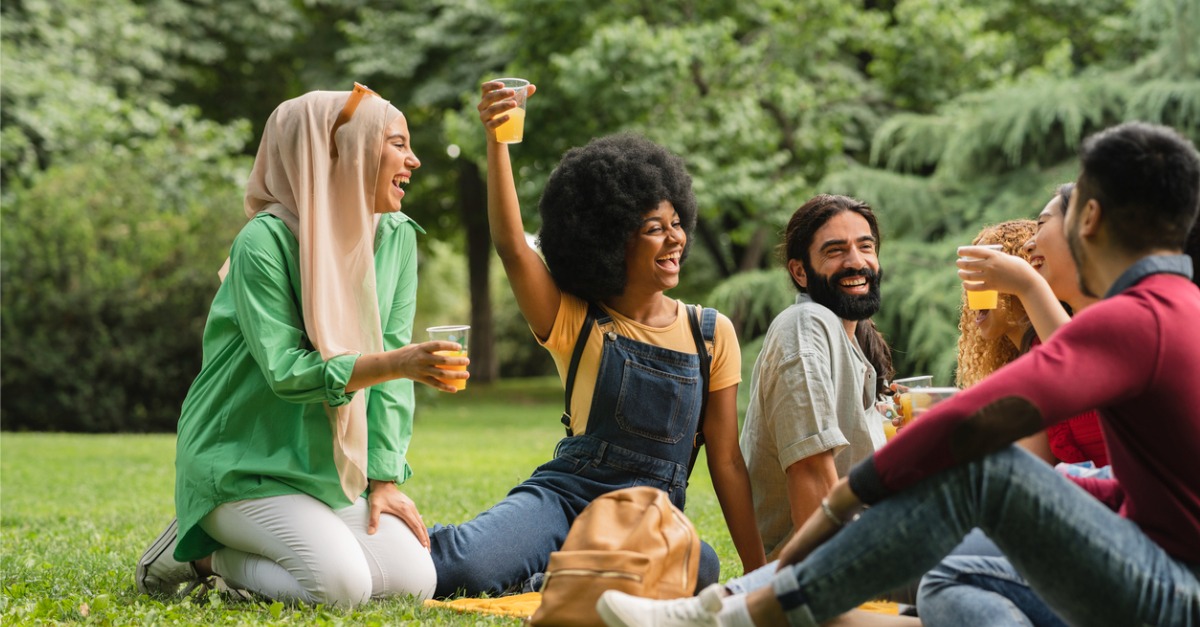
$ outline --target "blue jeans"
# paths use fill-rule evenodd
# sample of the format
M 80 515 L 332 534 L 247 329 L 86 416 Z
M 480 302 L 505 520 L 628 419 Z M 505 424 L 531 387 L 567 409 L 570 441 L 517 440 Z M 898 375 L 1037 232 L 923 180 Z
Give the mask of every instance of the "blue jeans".
M 1066 623 L 1032 590 L 1006 558 L 993 556 L 950 555 L 922 578 L 918 595 L 918 605 L 922 622 L 926 625 L 1015 625 L 1035 627 L 1067 627 Z
M 986 533 L 1007 557 L 1013 568 L 1051 611 L 1073 625 L 1170 625 L 1174 627 L 1200 627 L 1200 565 L 1188 565 L 1173 559 L 1130 521 L 1122 518 L 1035 457 L 1013 446 L 936 475 L 871 507 L 799 563 L 780 570 L 771 583 L 791 625 L 817 625 L 933 569 L 974 526 Z M 949 624 L 1012 624 L 1007 610 L 991 607 L 982 612 L 1000 612 Z
M 666 491 L 675 503 L 682 504 L 687 482 L 686 468 L 585 436 L 577 436 L 560 442 L 556 457 L 537 469 L 529 479 L 512 489 L 502 501 L 473 519 L 459 525 L 436 525 L 430 529 L 431 554 L 439 576 L 434 597 L 442 598 L 461 593 L 469 596 L 494 595 L 523 591 L 530 580 L 544 573 L 551 552 L 560 548 L 575 518 L 595 498 L 614 489 L 636 485 L 648 485 Z M 720 567 L 719 558 L 710 545 L 702 541 L 697 590 L 718 581 Z

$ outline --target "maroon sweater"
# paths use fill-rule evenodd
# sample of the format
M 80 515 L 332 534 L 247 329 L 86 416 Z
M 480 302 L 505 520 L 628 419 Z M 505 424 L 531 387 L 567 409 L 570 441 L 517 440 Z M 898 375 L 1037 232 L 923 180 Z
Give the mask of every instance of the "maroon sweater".
M 1165 272 L 1190 273 L 1191 261 L 1185 256 L 1147 257 L 1130 268 L 1113 286 L 1118 292 L 1078 314 L 1047 341 L 972 387 L 939 404 L 877 452 L 850 471 L 850 487 L 866 504 L 874 503 L 933 474 L 998 449 L 1019 438 L 1093 408 L 1098 408 L 1115 480 L 1077 482 L 1136 524 L 1169 554 L 1185 563 L 1200 564 L 1200 396 L 1200 290 L 1186 277 Z

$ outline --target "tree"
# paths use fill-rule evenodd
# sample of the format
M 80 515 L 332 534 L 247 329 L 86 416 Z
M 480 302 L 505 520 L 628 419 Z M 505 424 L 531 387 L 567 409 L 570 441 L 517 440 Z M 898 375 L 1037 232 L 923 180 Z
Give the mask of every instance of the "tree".
M 0 91 L 0 131 L 3 135 L 3 240 L 0 257 L 3 351 L 0 358 L 4 427 L 82 430 L 166 430 L 174 427 L 180 402 L 200 364 L 200 336 L 207 307 L 217 283 L 215 272 L 231 238 L 229 217 L 240 224 L 238 182 L 245 177 L 246 161 L 237 158 L 248 135 L 245 123 L 224 125 L 201 119 L 196 107 L 172 106 L 163 100 L 171 85 L 163 66 L 171 38 L 148 22 L 145 8 L 124 0 L 101 3 L 56 0 L 4 4 L 2 49 L 5 65 Z
M 898 111 L 874 133 L 867 167 L 854 160 L 822 181 L 829 191 L 852 194 L 872 202 L 884 228 L 883 266 L 891 272 L 878 322 L 885 332 L 898 341 L 897 372 L 933 372 L 943 380 L 951 380 L 960 289 L 952 267 L 955 247 L 970 240 L 982 225 L 1034 214 L 1048 200 L 1055 184 L 1076 178 L 1075 150 L 1083 136 L 1125 120 L 1138 119 L 1170 125 L 1200 142 L 1200 66 L 1194 44 L 1200 31 L 1200 9 L 1193 3 L 1170 0 L 1143 0 L 1132 7 L 1133 20 L 1127 19 L 1132 3 L 1041 3 L 1012 1 L 979 5 L 986 13 L 976 21 L 988 29 L 1012 32 L 1025 46 L 1003 76 L 934 106 L 932 112 Z M 913 2 L 925 11 L 958 10 L 956 3 L 939 5 Z M 1075 7 L 1091 19 L 1079 20 L 1062 13 Z M 1018 19 L 1021 10 L 1040 9 L 1032 19 Z M 923 85 L 916 81 L 907 90 L 922 93 Z

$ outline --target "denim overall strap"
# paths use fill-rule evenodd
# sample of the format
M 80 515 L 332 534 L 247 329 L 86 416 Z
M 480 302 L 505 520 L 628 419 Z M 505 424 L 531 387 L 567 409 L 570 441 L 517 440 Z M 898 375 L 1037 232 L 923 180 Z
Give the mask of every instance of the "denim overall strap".
M 578 335 L 569 366 L 565 384 L 564 405 L 564 411 L 560 419 L 565 428 L 567 438 L 575 434 L 571 426 L 571 402 L 577 371 L 584 349 L 592 328 L 595 324 L 594 307 L 590 305 Z
M 703 394 L 701 402 L 701 409 L 693 441 L 693 446 L 688 467 L 688 474 L 689 478 L 694 469 L 701 448 L 705 442 L 705 437 L 703 431 L 709 394 L 712 357 L 710 347 L 713 346 L 717 311 L 711 308 L 703 308 L 702 313 L 702 322 L 698 323 L 695 312 L 691 306 L 687 310 L 694 340 L 700 360 L 700 370 Z
M 668 463 L 671 469 L 670 476 L 651 470 L 651 464 L 631 469 L 638 473 L 630 476 L 630 485 L 634 485 L 638 475 L 654 480 L 670 482 L 672 496 L 679 495 L 676 505 L 682 509 L 682 496 L 687 483 L 688 469 L 704 393 L 699 356 L 633 340 L 613 331 L 611 316 L 593 304 L 592 310 L 603 344 L 598 373 L 585 437 L 603 442 L 608 457 L 621 450 L 621 457 L 646 456 Z

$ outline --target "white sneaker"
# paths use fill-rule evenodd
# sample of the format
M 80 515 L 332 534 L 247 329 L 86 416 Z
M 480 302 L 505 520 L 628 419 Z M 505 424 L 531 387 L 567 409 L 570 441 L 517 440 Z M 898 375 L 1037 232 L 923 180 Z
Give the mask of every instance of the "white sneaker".
M 140 593 L 156 595 L 176 595 L 181 585 L 185 583 L 191 584 L 182 594 L 187 594 L 204 582 L 189 562 L 178 562 L 172 556 L 177 543 L 178 521 L 174 518 L 166 529 L 162 532 L 143 554 L 137 564 L 135 575 L 135 586 Z
M 718 626 L 717 615 L 722 607 L 723 590 L 720 584 L 712 584 L 704 589 L 698 596 L 671 600 L 656 600 L 643 598 L 612 590 L 604 592 L 598 600 L 596 608 L 603 621 L 610 627 L 663 627 Z

